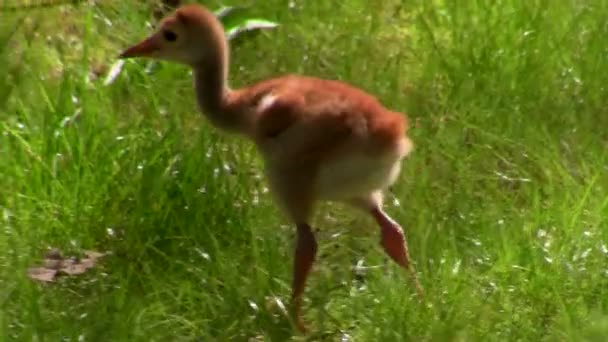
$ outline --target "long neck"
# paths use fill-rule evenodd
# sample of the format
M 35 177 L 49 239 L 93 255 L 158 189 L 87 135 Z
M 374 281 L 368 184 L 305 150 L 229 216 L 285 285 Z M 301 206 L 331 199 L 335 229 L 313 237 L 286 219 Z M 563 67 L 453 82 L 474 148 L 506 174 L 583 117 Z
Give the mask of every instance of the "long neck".
M 232 92 L 227 83 L 228 69 L 228 54 L 227 47 L 223 46 L 225 48 L 218 48 L 215 56 L 211 56 L 204 62 L 194 66 L 194 84 L 198 105 L 203 113 L 213 125 L 221 129 L 237 133 L 242 132 L 245 128 L 245 118 L 241 110 L 232 104 Z

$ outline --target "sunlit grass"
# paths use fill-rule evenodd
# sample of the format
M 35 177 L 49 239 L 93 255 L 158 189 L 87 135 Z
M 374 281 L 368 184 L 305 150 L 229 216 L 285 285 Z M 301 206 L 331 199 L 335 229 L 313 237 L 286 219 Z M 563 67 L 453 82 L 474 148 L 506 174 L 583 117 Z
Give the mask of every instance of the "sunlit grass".
M 321 252 L 307 291 L 307 316 L 318 339 L 368 341 L 421 340 L 605 340 L 608 335 L 608 113 L 605 106 L 608 95 L 608 4 L 596 3 L 500 0 L 491 6 L 473 2 L 399 1 L 374 2 L 353 0 L 340 3 L 292 1 L 249 2 L 251 14 L 281 23 L 277 29 L 237 41 L 232 48 L 231 86 L 235 87 L 289 71 L 348 81 L 376 94 L 387 106 L 408 114 L 416 148 L 387 201 L 387 210 L 404 225 L 427 297 L 424 305 L 417 302 L 406 274 L 386 260 L 377 244 L 377 230 L 370 221 L 338 206 L 324 206 L 316 220 Z M 273 205 L 260 174 L 260 161 L 250 143 L 212 130 L 196 110 L 188 69 L 163 62 L 148 70 L 146 61 L 128 61 L 114 83 L 104 87 L 102 80 L 121 49 L 149 34 L 150 8 L 145 2 L 110 2 L 3 15 L 0 21 L 0 328 L 3 340 L 248 340 L 288 341 L 294 333 L 279 306 L 288 303 L 294 230 Z M 26 278 L 26 268 L 38 262 L 48 247 L 77 252 L 87 248 L 113 252 L 96 271 L 43 286 Z M 352 271 L 359 262 L 365 271 Z

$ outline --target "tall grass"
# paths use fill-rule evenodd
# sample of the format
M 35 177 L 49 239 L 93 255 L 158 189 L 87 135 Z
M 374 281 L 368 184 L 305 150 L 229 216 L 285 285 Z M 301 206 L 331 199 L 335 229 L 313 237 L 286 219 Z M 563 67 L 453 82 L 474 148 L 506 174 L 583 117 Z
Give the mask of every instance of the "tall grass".
M 389 107 L 407 113 L 416 147 L 389 199 L 387 209 L 403 224 L 427 295 L 425 303 L 418 303 L 405 273 L 384 259 L 373 223 L 339 206 L 326 205 L 316 219 L 321 254 L 307 289 L 307 313 L 315 339 L 369 341 L 422 340 L 604 340 L 608 334 L 608 237 L 607 88 L 608 6 L 602 2 L 496 1 L 492 5 L 476 2 L 350 0 L 345 2 L 249 2 L 252 12 L 282 23 L 278 29 L 235 42 L 232 48 L 231 84 L 235 87 L 288 71 L 348 81 L 377 95 Z M 103 74 L 121 49 L 149 34 L 150 11 L 145 3 L 107 2 L 3 15 L 0 26 L 0 230 L 0 333 L 4 340 L 268 340 L 298 339 L 280 309 L 288 301 L 294 232 L 269 199 L 256 153 L 248 142 L 216 132 L 196 112 L 189 71 L 180 66 L 162 63 L 149 70 L 145 61 L 130 61 L 114 84 L 103 86 Z M 114 253 L 92 272 L 43 286 L 26 278 L 26 269 L 38 261 L 49 246 L 76 253 L 89 247 Z

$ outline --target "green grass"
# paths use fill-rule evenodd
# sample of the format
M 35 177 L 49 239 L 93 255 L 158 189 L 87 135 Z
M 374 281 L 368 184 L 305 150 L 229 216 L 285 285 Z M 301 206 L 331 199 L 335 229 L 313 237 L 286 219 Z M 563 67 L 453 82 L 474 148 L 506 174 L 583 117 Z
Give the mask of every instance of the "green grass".
M 289 71 L 349 81 L 377 95 L 389 107 L 409 114 L 416 147 L 389 199 L 387 209 L 405 228 L 428 300 L 419 304 L 406 273 L 387 261 L 378 245 L 378 231 L 370 220 L 339 206 L 324 206 L 314 223 L 319 229 L 320 257 L 308 284 L 306 314 L 316 340 L 390 341 L 605 340 L 608 336 L 608 60 L 608 2 L 502 0 L 491 6 L 471 1 L 375 1 L 351 0 L 342 2 L 296 1 L 293 9 L 284 1 L 228 2 L 254 5 L 250 12 L 281 23 L 278 29 L 238 40 L 233 46 L 231 83 L 234 87 Z M 145 25 L 151 14 L 145 2 L 103 1 L 96 8 L 90 5 L 1 14 L 0 36 L 0 339 L 24 341 L 204 341 L 251 340 L 278 341 L 298 339 L 276 302 L 288 303 L 294 230 L 272 204 L 260 174 L 260 161 L 250 143 L 212 130 L 196 110 L 188 69 L 162 62 L 148 74 L 145 61 L 128 62 L 118 79 L 110 86 L 90 77 L 92 70 L 113 63 L 119 51 L 151 31 Z M 95 271 L 45 286 L 31 281 L 25 273 L 51 246 L 73 253 L 92 248 L 112 252 Z M 370 268 L 362 275 L 354 274 L 351 267 L 361 260 Z

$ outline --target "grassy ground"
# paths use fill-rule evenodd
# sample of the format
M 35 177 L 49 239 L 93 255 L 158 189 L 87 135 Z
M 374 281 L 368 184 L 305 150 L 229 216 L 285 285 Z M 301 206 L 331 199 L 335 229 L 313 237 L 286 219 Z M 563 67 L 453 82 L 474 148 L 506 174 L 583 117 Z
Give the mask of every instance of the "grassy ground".
M 232 86 L 237 86 L 287 71 L 346 80 L 375 93 L 388 106 L 409 114 L 416 148 L 391 196 L 387 210 L 404 225 L 427 297 L 426 304 L 418 303 L 406 274 L 384 258 L 373 222 L 337 206 L 325 206 L 316 219 L 321 255 L 308 284 L 306 308 L 314 340 L 343 341 L 605 340 L 608 336 L 608 87 L 608 2 L 498 0 L 492 7 L 476 2 L 348 0 L 341 4 L 317 1 L 258 1 L 252 11 L 282 23 L 278 30 L 241 40 L 233 47 Z M 142 2 L 103 1 L 99 6 L 84 5 L 27 12 L 2 14 L 0 34 L 0 331 L 1 340 L 46 341 L 204 341 L 247 340 L 280 341 L 298 339 L 279 308 L 289 297 L 294 229 L 281 217 L 266 192 L 257 156 L 249 143 L 216 133 L 196 112 L 188 70 L 165 63 L 146 73 L 146 62 L 129 62 L 116 82 L 106 87 L 94 74 L 113 62 L 118 51 L 148 34 L 149 7 Z M 96 249 L 114 253 L 92 272 L 46 286 L 27 279 L 26 268 L 38 262 L 49 246 L 68 252 Z M 360 261 L 370 269 L 356 274 L 352 267 Z

